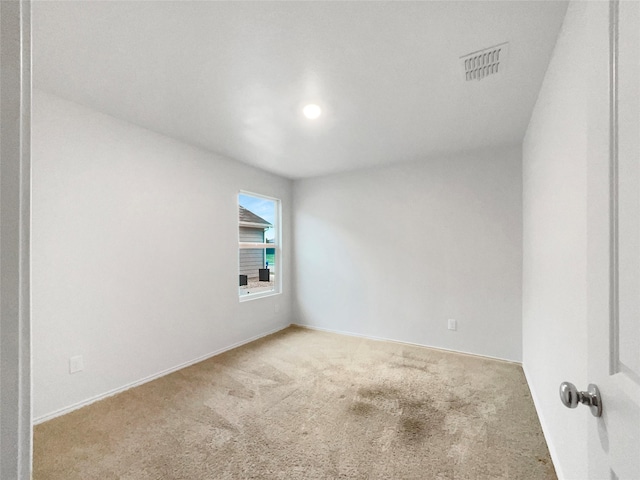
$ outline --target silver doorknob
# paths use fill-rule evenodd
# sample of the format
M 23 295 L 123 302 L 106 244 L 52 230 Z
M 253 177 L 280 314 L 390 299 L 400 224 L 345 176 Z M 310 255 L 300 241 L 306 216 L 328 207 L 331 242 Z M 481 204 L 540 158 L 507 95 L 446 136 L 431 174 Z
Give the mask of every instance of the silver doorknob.
M 576 408 L 579 403 L 589 406 L 593 416 L 598 417 L 602 416 L 602 405 L 600 393 L 598 387 L 593 384 L 589 384 L 587 391 L 578 391 L 574 384 L 567 382 L 561 383 L 559 392 L 562 403 L 569 408 Z

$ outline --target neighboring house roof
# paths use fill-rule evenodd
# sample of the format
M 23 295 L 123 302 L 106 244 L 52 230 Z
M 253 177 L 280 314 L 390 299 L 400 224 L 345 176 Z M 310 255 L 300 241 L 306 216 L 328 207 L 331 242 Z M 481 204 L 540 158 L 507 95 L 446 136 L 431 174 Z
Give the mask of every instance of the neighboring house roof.
M 244 226 L 257 228 L 261 228 L 265 229 L 272 226 L 272 224 L 264 219 L 243 207 L 239 205 L 239 221 L 241 226 Z

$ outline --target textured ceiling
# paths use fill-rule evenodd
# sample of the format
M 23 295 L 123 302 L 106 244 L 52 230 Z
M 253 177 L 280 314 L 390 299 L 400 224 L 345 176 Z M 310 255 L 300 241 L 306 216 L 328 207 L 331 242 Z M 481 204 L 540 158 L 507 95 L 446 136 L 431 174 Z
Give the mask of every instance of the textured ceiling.
M 33 86 L 161 133 L 290 178 L 307 177 L 382 164 L 423 159 L 431 155 L 521 142 L 566 9 L 566 2 L 545 1 L 349 2 L 254 2 L 85 1 L 79 2 L 35 2 L 33 9 Z M 459 56 L 504 42 L 509 42 L 508 68 L 502 75 L 465 83 Z M 316 121 L 305 120 L 300 109 L 310 101 L 323 107 L 323 115 Z

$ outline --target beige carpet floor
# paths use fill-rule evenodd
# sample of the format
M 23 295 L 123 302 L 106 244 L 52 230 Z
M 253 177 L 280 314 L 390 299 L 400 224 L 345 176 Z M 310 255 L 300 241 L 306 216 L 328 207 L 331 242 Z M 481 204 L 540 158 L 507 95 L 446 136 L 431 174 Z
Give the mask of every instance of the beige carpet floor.
M 358 479 L 556 479 L 554 471 L 521 367 L 510 363 L 389 342 L 380 342 L 293 327 L 37 426 L 34 433 L 34 480 L 113 479 Z

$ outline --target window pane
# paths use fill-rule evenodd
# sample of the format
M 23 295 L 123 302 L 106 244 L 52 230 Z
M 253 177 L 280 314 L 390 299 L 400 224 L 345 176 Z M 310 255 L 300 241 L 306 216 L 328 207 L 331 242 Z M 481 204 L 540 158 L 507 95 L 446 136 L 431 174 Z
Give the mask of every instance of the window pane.
M 267 248 L 267 249 L 239 249 L 240 261 L 240 279 L 239 292 L 240 296 L 251 294 L 275 291 L 276 279 L 276 249 Z
M 276 239 L 276 201 L 270 199 L 262 198 L 245 194 L 239 194 L 239 204 L 240 208 L 239 217 L 240 224 L 239 235 L 239 242 L 270 243 L 275 243 Z
M 241 193 L 238 197 L 239 207 L 239 229 L 238 233 L 239 247 L 239 296 L 269 292 L 275 292 L 277 288 L 276 278 L 278 266 L 277 250 L 278 252 L 278 224 L 279 200 Z M 266 244 L 273 244 L 273 248 L 269 248 Z

